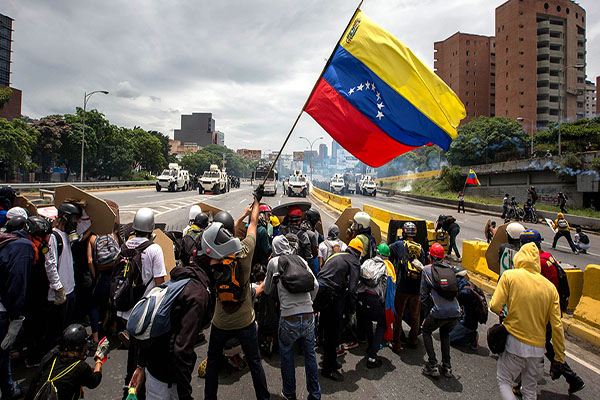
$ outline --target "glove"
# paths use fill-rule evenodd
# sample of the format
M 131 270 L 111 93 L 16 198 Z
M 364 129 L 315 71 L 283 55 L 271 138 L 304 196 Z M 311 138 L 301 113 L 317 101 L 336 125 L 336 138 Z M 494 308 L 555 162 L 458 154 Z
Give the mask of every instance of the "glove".
M 10 321 L 7 333 L 0 345 L 1 350 L 7 350 L 11 346 L 12 346 L 16 339 L 25 318 L 24 316 L 21 316 L 16 319 Z
M 63 286 L 59 289 L 54 291 L 55 293 L 54 305 L 60 305 L 66 302 L 66 292 Z
M 264 194 L 264 186 L 261 182 L 261 184 L 259 184 L 253 193 L 254 196 L 259 203 L 261 201 Z
M 417 259 L 415 259 L 411 261 L 412 266 L 416 269 L 420 271 L 424 270 L 423 269 L 423 264 Z
M 553 381 L 558 379 L 562 376 L 563 368 L 563 364 L 560 363 L 555 361 L 551 362 L 550 374 L 551 378 Z
M 94 356 L 94 360 L 98 360 L 102 362 L 103 363 L 107 360 L 107 356 L 109 352 L 109 342 L 105 336 L 98 344 L 97 349 Z

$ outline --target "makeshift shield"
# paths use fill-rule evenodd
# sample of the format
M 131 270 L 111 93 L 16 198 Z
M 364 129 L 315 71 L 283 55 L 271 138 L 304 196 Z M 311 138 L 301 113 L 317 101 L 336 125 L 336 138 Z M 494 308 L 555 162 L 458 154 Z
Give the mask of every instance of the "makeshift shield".
M 414 223 L 417 229 L 417 233 L 415 238 L 415 242 L 419 243 L 422 247 L 426 255 L 429 251 L 429 244 L 427 228 L 427 222 L 424 220 L 390 220 L 388 227 L 388 232 L 387 243 L 391 244 L 398 240 L 402 238 L 402 228 L 406 222 L 410 222 Z
M 344 243 L 348 244 L 350 240 L 350 229 L 353 222 L 353 219 L 356 213 L 362 211 L 360 208 L 346 208 L 342 213 L 335 223 L 338 227 L 340 231 L 339 237 Z M 381 232 L 379 227 L 372 219 L 370 222 L 371 232 L 377 244 L 381 243 Z
M 67 200 L 73 200 L 86 203 L 85 209 L 87 214 L 90 218 L 91 224 L 91 231 L 96 234 L 100 235 L 109 234 L 113 231 L 116 216 L 110 206 L 105 201 L 82 190 L 72 185 L 64 185 L 56 187 L 54 197 L 54 205 L 58 207 Z
M 25 197 L 21 195 L 17 195 L 13 203 L 14 208 L 15 207 L 20 207 L 24 208 L 27 212 L 29 217 L 30 216 L 34 216 L 38 215 L 37 207 L 32 203 Z
M 498 228 L 485 254 L 486 259 L 488 267 L 490 270 L 500 275 L 500 263 L 498 257 L 499 248 L 503 244 L 508 242 L 508 236 L 506 231 L 507 223 L 498 227 Z

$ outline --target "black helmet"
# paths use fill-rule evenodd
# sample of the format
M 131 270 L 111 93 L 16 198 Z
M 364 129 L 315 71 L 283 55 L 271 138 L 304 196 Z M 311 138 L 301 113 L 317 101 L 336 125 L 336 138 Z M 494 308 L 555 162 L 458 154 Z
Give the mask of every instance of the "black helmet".
M 63 331 L 62 336 L 60 342 L 60 351 L 72 351 L 81 352 L 86 344 L 88 335 L 84 327 L 80 324 L 71 324 Z
M 415 224 L 412 222 L 405 222 L 402 229 L 403 237 L 416 237 L 417 232 L 417 228 Z
M 319 211 L 312 208 L 305 212 L 305 219 L 309 221 L 313 227 L 320 221 L 321 217 Z
M 81 218 L 82 212 L 79 206 L 69 202 L 63 202 L 58 208 L 58 217 L 67 216 L 67 217 L 74 216 L 78 218 Z
M 194 219 L 194 225 L 198 226 L 200 228 L 204 229 L 208 226 L 209 220 L 209 219 L 207 215 L 203 213 L 200 213 L 196 215 Z
M 51 234 L 52 230 L 52 226 L 48 220 L 40 216 L 30 216 L 27 220 L 25 229 L 30 236 L 35 236 L 44 237 L 47 235 Z
M 232 234 L 234 234 L 235 230 L 234 225 L 234 220 L 230 213 L 229 213 L 225 211 L 219 211 L 213 218 L 213 222 L 218 222 L 222 223 L 224 228 L 226 229 Z
M 6 232 L 8 233 L 24 229 L 26 224 L 27 220 L 25 217 L 21 216 L 13 216 L 6 224 Z

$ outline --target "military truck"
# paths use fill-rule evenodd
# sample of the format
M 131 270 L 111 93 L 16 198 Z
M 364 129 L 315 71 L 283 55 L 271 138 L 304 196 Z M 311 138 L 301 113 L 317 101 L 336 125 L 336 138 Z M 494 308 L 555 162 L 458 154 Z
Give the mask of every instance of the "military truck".
M 344 180 L 344 176 L 341 174 L 337 173 L 331 178 L 329 188 L 331 193 L 344 195 L 346 191 L 346 185 Z
M 228 192 L 230 188 L 229 180 L 228 180 L 225 168 L 219 169 L 218 165 L 211 165 L 209 170 L 204 172 L 202 176 L 199 180 L 199 194 L 203 194 L 205 192 L 211 192 L 214 194 L 218 194 Z
M 253 174 L 252 186 L 255 188 L 260 184 L 261 184 L 265 181 L 264 187 L 264 195 L 268 195 L 275 196 L 277 192 L 278 178 L 278 174 L 276 169 L 272 169 L 266 181 L 265 178 L 270 169 L 270 165 L 266 164 L 259 164 Z
M 308 190 L 309 184 L 307 179 L 305 175 L 299 170 L 295 170 L 293 175 L 290 176 L 289 181 L 287 185 L 287 194 L 289 197 L 296 196 L 306 197 L 308 194 Z
M 163 170 L 160 176 L 157 177 L 156 184 L 156 191 L 161 191 L 162 189 L 166 189 L 171 192 L 174 192 L 180 190 L 187 191 L 190 187 L 190 179 L 189 174 L 187 170 L 183 170 L 177 163 L 168 163 L 168 169 Z
M 360 180 L 358 184 L 357 191 L 358 194 L 366 195 L 375 197 L 376 195 L 376 190 L 377 186 L 372 177 L 368 176 L 369 175 L 364 175 Z
M 345 187 L 345 192 L 348 193 L 354 194 L 358 185 L 357 184 L 357 180 L 356 176 L 353 172 L 349 171 L 348 171 L 343 174 L 343 175 Z

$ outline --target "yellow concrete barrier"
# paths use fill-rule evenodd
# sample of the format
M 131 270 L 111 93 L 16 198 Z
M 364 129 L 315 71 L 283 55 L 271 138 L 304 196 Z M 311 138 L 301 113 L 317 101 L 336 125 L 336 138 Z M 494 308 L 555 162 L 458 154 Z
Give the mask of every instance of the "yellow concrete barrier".
M 497 282 L 499 275 L 488 269 L 485 253 L 489 245 L 485 242 L 481 241 L 463 241 L 462 254 L 462 267 L 469 271 L 478 273 L 485 276 L 495 282 Z
M 326 191 L 313 187 L 312 191 L 312 195 L 316 197 L 319 200 L 338 210 L 343 212 L 346 208 L 351 207 L 351 199 L 346 197 L 336 195 Z
M 600 265 L 588 265 L 583 273 L 583 285 L 582 294 L 579 302 L 574 311 L 574 318 L 587 324 L 595 328 L 600 329 Z
M 382 182 L 385 184 L 394 183 L 400 181 L 405 181 L 421 179 L 425 179 L 433 177 L 437 177 L 439 173 L 439 170 L 434 170 L 432 171 L 428 171 L 417 173 L 381 178 L 375 179 L 376 183 Z
M 571 311 L 575 309 L 579 302 L 581 298 L 583 289 L 584 279 L 584 272 L 578 268 L 573 267 L 571 268 L 565 268 L 566 275 L 569 283 L 570 295 L 569 301 L 567 309 Z
M 387 237 L 389 222 L 391 219 L 398 220 L 421 220 L 421 219 L 410 216 L 397 213 L 376 207 L 369 205 L 365 204 L 363 207 L 363 211 L 369 214 L 374 221 L 380 228 L 382 233 L 382 237 Z M 426 221 L 428 229 L 434 229 L 435 227 L 433 221 Z
M 427 235 L 429 244 L 431 245 L 436 242 L 441 244 L 446 252 L 448 251 L 449 245 L 449 235 L 441 235 L 440 232 L 439 232 L 434 229 L 427 229 Z M 443 239 L 440 237 L 443 236 Z

